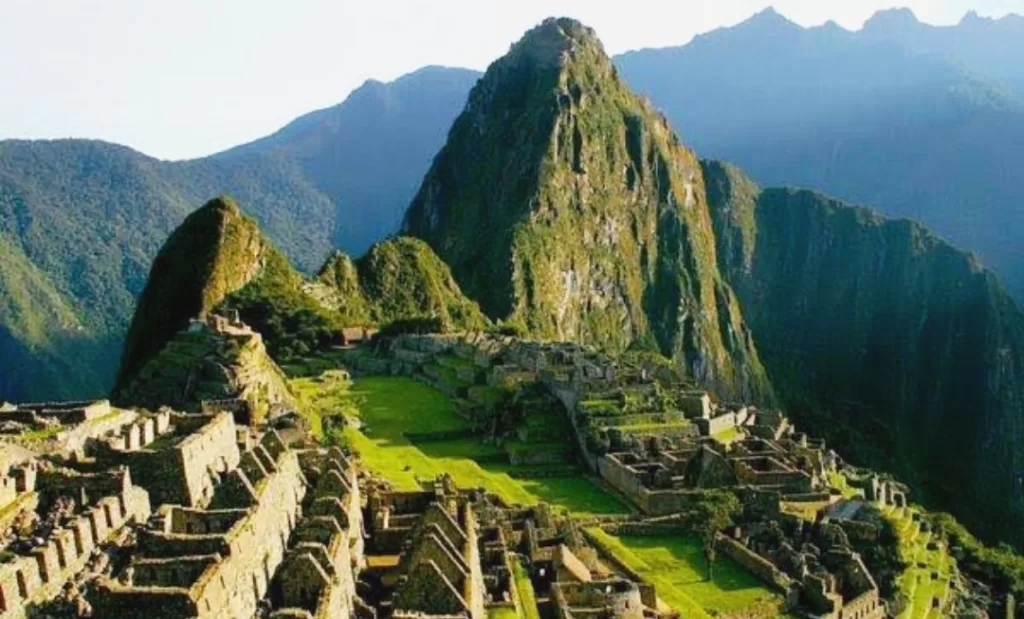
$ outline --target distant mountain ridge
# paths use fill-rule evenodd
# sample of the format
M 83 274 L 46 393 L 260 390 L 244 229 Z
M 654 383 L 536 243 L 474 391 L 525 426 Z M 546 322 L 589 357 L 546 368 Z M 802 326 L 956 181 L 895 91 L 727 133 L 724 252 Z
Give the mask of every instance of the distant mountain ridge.
M 213 156 L 215 160 L 231 161 L 250 153 L 274 153 L 295 160 L 315 188 L 329 197 L 337 206 L 337 217 L 332 235 L 334 245 L 356 255 L 362 254 L 374 242 L 396 231 L 409 200 L 479 74 L 471 70 L 428 66 L 386 84 L 372 79 L 351 93 L 342 104 L 305 115 L 270 136 Z
M 1024 299 L 1024 247 L 1010 231 L 1024 227 L 1024 181 L 1014 168 L 1024 157 L 1024 91 L 1019 80 L 1020 64 L 1009 59 L 1024 57 L 1024 19 L 1013 15 L 995 21 L 968 16 L 959 26 L 937 27 L 920 24 L 908 10 L 877 13 L 860 31 L 850 32 L 833 23 L 805 29 L 769 9 L 736 26 L 702 34 L 685 46 L 632 52 L 617 57 L 617 65 L 631 87 L 649 96 L 701 155 L 735 163 L 763 185 L 809 187 L 856 203 L 869 204 L 887 215 L 917 219 L 959 247 L 977 252 L 1004 280 L 1018 299 Z

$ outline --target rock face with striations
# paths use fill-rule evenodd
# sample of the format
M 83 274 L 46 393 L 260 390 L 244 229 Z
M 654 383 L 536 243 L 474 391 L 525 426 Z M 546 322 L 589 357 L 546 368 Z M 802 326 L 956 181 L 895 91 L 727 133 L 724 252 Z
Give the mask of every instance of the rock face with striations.
M 550 19 L 526 34 L 477 84 L 405 216 L 404 231 L 427 241 L 449 266 L 461 287 L 493 319 L 518 319 L 540 337 L 578 340 L 616 351 L 638 344 L 656 348 L 673 358 L 693 376 L 716 388 L 723 396 L 763 401 L 771 391 L 734 295 L 717 271 L 716 250 L 701 168 L 695 155 L 679 142 L 664 118 L 625 87 L 592 30 L 570 19 Z
M 730 165 L 705 163 L 705 176 L 716 227 L 720 266 L 739 296 L 774 387 L 795 413 L 804 408 L 802 423 L 812 432 L 825 430 L 841 450 L 866 464 L 893 470 L 929 498 L 987 536 L 1022 542 L 1024 511 L 1024 317 L 991 274 L 970 255 L 960 252 L 917 224 L 904 220 L 887 220 L 864 208 L 853 208 L 809 191 L 759 188 Z

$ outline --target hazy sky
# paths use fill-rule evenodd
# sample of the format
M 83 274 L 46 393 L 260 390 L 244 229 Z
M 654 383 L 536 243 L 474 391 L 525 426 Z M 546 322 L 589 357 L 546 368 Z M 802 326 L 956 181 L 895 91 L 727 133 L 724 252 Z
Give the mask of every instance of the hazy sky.
M 215 0 L 0 0 L 0 138 L 92 137 L 122 143 L 163 159 L 202 156 L 270 133 L 298 115 L 340 102 L 368 77 L 388 81 L 428 63 L 484 69 L 530 27 L 550 15 L 572 16 L 595 28 L 610 54 L 637 48 L 684 44 L 695 34 L 737 23 L 768 5 L 766 0 L 627 0 L 612 2 L 603 0 Z M 877 9 L 894 6 L 892 2 L 872 0 L 774 0 L 776 9 L 802 25 L 815 25 L 831 19 L 855 30 Z M 910 6 L 921 20 L 936 24 L 956 23 L 969 8 L 995 18 L 1010 12 L 1024 13 L 1024 0 L 907 0 L 895 6 Z

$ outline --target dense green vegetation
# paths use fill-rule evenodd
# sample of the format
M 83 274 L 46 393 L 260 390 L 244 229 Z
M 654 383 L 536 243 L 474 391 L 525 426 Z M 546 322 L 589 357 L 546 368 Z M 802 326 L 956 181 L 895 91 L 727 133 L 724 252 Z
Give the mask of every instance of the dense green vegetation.
M 717 614 L 745 610 L 753 613 L 757 609 L 778 609 L 781 605 L 780 597 L 764 587 L 755 577 L 728 558 L 718 558 L 713 580 L 708 581 L 703 542 L 697 537 L 673 536 L 613 536 L 599 529 L 589 529 L 590 536 L 600 548 L 656 586 L 659 598 L 687 617 L 708 618 Z
M 946 514 L 934 514 L 930 519 L 949 546 L 950 553 L 956 558 L 957 566 L 963 573 L 993 585 L 997 594 L 1004 596 L 1008 593 L 1012 594 L 1016 600 L 1024 600 L 1024 557 L 1005 545 L 987 546 L 980 541 L 950 515 Z
M 1024 316 L 992 277 L 973 257 L 955 249 L 914 222 L 886 219 L 866 209 L 853 208 L 809 191 L 761 190 L 734 168 L 709 161 L 705 166 L 721 267 L 740 298 L 773 384 L 798 423 L 812 434 L 823 436 L 851 461 L 896 473 L 927 506 L 944 508 L 988 538 L 1023 543 L 1024 493 L 1014 472 L 1024 470 L 1024 329 Z
M 536 478 L 516 478 L 502 448 L 481 441 L 469 420 L 456 414 L 452 400 L 433 388 L 408 378 L 366 377 L 351 383 L 326 377 L 294 379 L 293 388 L 314 418 L 313 428 L 321 427 L 328 438 L 331 432 L 340 433 L 347 445 L 359 454 L 366 465 L 401 489 L 414 489 L 443 473 L 449 473 L 461 487 L 484 488 L 511 503 L 532 504 L 543 500 L 577 513 L 623 513 L 627 510 L 622 503 L 585 477 L 579 475 Z M 435 440 L 411 442 L 405 434 L 443 434 Z
M 272 359 L 283 364 L 303 359 L 336 343 L 343 328 L 348 326 L 429 324 L 437 331 L 484 329 L 489 324 L 472 301 L 463 296 L 448 270 L 424 242 L 400 237 L 376 244 L 355 265 L 342 253 L 333 254 L 314 281 L 302 276 L 231 198 L 218 198 L 189 216 L 168 240 L 157 256 L 127 339 L 116 393 L 121 393 L 139 370 L 193 319 L 213 313 L 237 317 L 262 335 Z
M 528 32 L 507 54 L 492 65 L 473 91 L 405 216 L 404 230 L 427 241 L 450 266 L 460 285 L 492 319 L 521 321 L 533 334 L 548 338 L 575 339 L 620 352 L 639 341 L 652 344 L 696 378 L 729 396 L 766 401 L 771 393 L 734 296 L 717 272 L 714 243 L 697 157 L 681 145 L 657 111 L 627 90 L 593 32 L 571 19 L 550 20 Z
M 261 273 L 244 287 L 229 296 L 221 305 L 221 310 L 237 310 L 242 321 L 264 336 L 270 355 L 279 362 L 287 362 L 298 357 L 304 357 L 331 344 L 344 323 L 341 316 L 320 304 L 303 290 L 304 279 L 292 269 L 283 256 L 273 252 L 267 258 Z
M 365 255 L 355 261 L 340 252 L 335 252 L 319 271 L 318 280 L 325 287 L 314 290 L 323 304 L 335 310 L 345 325 L 378 325 L 392 335 L 405 332 L 446 332 L 454 330 L 484 330 L 490 324 L 475 302 L 463 295 L 446 264 L 422 241 L 406 237 L 395 237 L 373 244 Z
M 112 362 L 105 347 L 79 319 L 72 305 L 14 244 L 0 234 L 0 358 L 4 362 L 0 377 L 0 399 L 25 400 L 44 400 L 56 397 L 71 398 L 85 394 L 98 395 L 96 388 L 106 376 L 102 368 Z M 80 361 L 84 367 L 76 367 Z
M 417 317 L 435 317 L 440 321 L 443 330 L 460 329 L 482 330 L 488 326 L 488 321 L 481 312 L 477 304 L 464 296 L 455 281 L 448 267 L 423 241 L 407 237 L 398 237 L 374 244 L 356 264 L 364 297 L 373 301 L 371 314 L 377 323 L 384 324 L 401 319 Z

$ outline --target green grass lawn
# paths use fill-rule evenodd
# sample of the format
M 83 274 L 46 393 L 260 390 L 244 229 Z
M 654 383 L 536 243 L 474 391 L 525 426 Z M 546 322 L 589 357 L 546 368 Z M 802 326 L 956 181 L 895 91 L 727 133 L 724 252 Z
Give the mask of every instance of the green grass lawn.
M 782 599 L 766 587 L 751 574 L 727 557 L 720 555 L 715 564 L 714 577 L 712 582 L 705 581 L 706 567 L 702 543 L 698 538 L 679 536 L 612 536 L 598 528 L 587 529 L 606 552 L 613 553 L 617 558 L 654 585 L 659 598 L 686 617 L 708 618 L 716 614 L 749 610 L 763 606 L 771 617 L 771 610 L 781 608 Z
M 519 619 L 518 615 L 513 608 L 501 607 L 487 609 L 487 619 Z
M 516 479 L 507 474 L 512 468 L 507 464 L 482 464 L 474 460 L 504 453 L 502 449 L 473 439 L 412 443 L 403 434 L 450 431 L 468 428 L 470 423 L 456 414 L 452 400 L 434 388 L 406 377 L 366 377 L 353 382 L 301 379 L 293 382 L 293 386 L 313 416 L 339 414 L 360 419 L 363 428 L 345 427 L 342 434 L 350 447 L 359 453 L 364 464 L 370 469 L 388 479 L 399 489 L 413 490 L 443 473 L 449 473 L 461 488 L 482 487 L 510 503 L 532 504 L 542 500 L 580 514 L 604 514 L 627 513 L 628 507 L 583 476 L 558 477 L 538 479 Z

